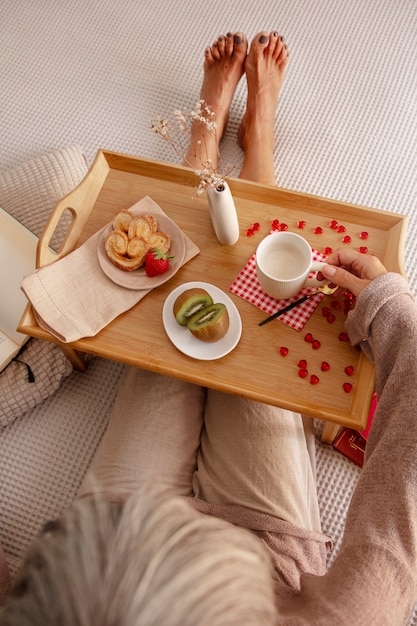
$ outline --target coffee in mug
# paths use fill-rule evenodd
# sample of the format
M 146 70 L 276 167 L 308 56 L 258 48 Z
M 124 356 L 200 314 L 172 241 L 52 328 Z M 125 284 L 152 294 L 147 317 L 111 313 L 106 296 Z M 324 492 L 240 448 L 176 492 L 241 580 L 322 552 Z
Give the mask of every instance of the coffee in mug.
M 296 233 L 279 231 L 270 234 L 261 241 L 257 248 L 255 257 L 257 277 L 263 291 L 272 297 L 278 299 L 287 299 L 297 294 L 305 286 L 321 286 L 329 282 L 324 280 L 320 281 L 316 278 L 309 278 L 310 272 L 319 271 L 326 263 L 314 261 L 310 244 L 302 237 Z

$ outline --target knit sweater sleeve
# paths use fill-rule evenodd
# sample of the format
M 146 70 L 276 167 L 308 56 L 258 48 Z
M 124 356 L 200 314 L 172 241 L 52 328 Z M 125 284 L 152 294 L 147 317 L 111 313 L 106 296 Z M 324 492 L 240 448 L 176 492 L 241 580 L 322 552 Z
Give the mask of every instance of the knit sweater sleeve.
M 332 566 L 324 576 L 302 575 L 300 592 L 280 607 L 281 623 L 294 624 L 353 624 L 357 626 L 373 624 L 406 624 L 417 597 L 417 374 L 417 308 L 406 281 L 398 274 L 388 273 L 379 277 L 364 289 L 358 299 L 356 307 L 348 316 L 347 328 L 352 344 L 358 344 L 375 365 L 378 405 L 367 443 L 365 464 L 350 504 L 342 546 Z

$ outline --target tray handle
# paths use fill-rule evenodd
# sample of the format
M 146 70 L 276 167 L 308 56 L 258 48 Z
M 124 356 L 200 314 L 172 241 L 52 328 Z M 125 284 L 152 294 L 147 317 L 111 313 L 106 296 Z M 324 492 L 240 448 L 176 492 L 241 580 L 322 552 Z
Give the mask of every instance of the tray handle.
M 36 260 L 36 267 L 42 267 L 58 260 L 73 250 L 83 230 L 84 226 L 100 192 L 109 168 L 108 164 L 102 151 L 99 151 L 90 169 L 79 185 L 60 200 L 55 206 L 38 241 Z M 69 212 L 71 219 L 66 232 L 57 251 L 52 247 L 51 243 L 59 223 L 65 212 Z

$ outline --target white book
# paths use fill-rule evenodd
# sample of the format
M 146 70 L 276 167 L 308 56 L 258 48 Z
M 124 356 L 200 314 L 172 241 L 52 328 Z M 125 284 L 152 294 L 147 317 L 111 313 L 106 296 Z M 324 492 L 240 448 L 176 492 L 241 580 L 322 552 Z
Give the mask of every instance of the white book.
M 38 238 L 30 231 L 4 210 L 0 208 L 0 285 L 2 296 L 0 307 L 0 372 L 8 364 L 19 351 L 29 337 L 16 330 L 28 301 L 20 286 L 23 277 L 33 271 L 36 266 L 36 253 Z

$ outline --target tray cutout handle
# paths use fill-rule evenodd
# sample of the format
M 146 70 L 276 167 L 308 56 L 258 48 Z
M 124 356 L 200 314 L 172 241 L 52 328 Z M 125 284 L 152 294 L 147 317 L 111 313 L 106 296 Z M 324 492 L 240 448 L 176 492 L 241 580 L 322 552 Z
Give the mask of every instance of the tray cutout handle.
M 85 224 L 96 201 L 108 172 L 109 168 L 107 161 L 102 151 L 99 151 L 89 171 L 79 185 L 56 204 L 40 237 L 37 250 L 36 264 L 38 268 L 56 261 L 75 249 Z

